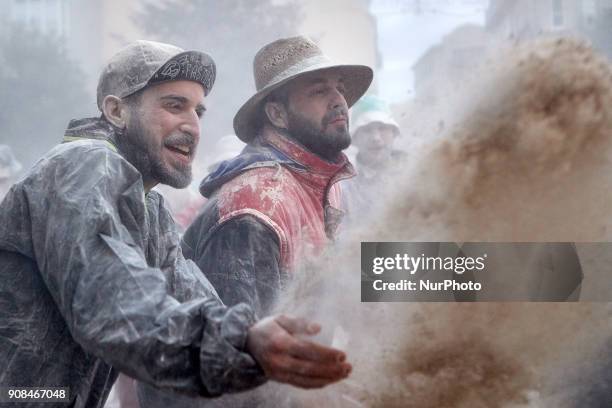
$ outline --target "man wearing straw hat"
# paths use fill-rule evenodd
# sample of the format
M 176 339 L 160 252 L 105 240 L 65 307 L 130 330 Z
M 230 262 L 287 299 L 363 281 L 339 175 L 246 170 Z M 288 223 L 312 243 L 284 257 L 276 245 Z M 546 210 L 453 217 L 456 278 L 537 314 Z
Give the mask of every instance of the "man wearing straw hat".
M 249 303 L 262 314 L 268 312 L 285 280 L 311 255 L 319 253 L 334 236 L 341 218 L 339 181 L 354 176 L 354 170 L 342 151 L 351 144 L 347 111 L 367 90 L 374 74 L 368 66 L 338 64 L 329 60 L 312 40 L 299 36 L 275 41 L 263 47 L 254 58 L 254 76 L 257 91 L 239 110 L 234 119 L 234 129 L 237 136 L 248 145 L 239 156 L 224 162 L 201 183 L 200 190 L 209 200 L 203 212 L 184 234 L 183 252 L 201 267 L 226 304 Z

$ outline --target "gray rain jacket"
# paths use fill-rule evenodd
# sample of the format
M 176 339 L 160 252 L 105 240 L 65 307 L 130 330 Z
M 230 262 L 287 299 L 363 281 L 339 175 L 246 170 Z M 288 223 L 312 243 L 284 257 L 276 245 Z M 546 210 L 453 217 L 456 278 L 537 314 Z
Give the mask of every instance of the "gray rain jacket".
M 61 404 L 19 403 L 19 407 L 46 406 L 102 407 L 119 370 L 144 382 L 192 395 L 212 396 L 253 387 L 265 381 L 262 370 L 245 350 L 247 328 L 255 322 L 254 313 L 246 304 L 225 307 L 195 264 L 183 258 L 175 225 L 159 194 L 153 191 L 145 195 L 141 174 L 116 151 L 112 126 L 100 119 L 85 119 L 71 122 L 63 144 L 59 145 L 38 161 L 24 179 L 14 185 L 0 206 L 0 387 L 69 387 L 71 402 Z

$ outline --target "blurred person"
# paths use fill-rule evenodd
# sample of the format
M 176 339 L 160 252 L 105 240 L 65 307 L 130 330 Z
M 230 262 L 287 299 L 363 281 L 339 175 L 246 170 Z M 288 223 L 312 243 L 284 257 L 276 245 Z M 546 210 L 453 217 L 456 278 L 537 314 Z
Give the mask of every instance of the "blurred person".
M 9 192 L 0 206 L 0 343 L 0 386 L 15 389 L 26 387 L 68 387 L 69 407 L 101 407 L 119 371 L 153 385 L 192 395 L 211 396 L 248 389 L 271 379 L 304 387 L 320 387 L 346 377 L 351 368 L 342 352 L 304 340 L 296 335 L 317 333 L 320 327 L 305 320 L 276 315 L 258 322 L 250 305 L 224 306 L 197 266 L 182 257 L 178 233 L 160 195 L 151 189 L 160 182 L 180 189 L 191 182 L 191 164 L 200 136 L 199 120 L 215 78 L 215 64 L 207 54 L 149 41 L 135 41 L 114 55 L 101 73 L 96 98 L 102 116 L 71 121 L 62 143 L 48 152 Z M 22 402 L 20 406 L 37 406 L 37 402 Z
M 363 98 L 353 107 L 351 112 L 353 145 L 357 150 L 355 161 L 357 176 L 343 183 L 346 190 L 347 199 L 345 200 L 346 208 L 349 214 L 349 220 L 361 220 L 363 215 L 372 210 L 373 206 L 380 204 L 377 200 L 381 193 L 384 185 L 394 166 L 399 166 L 407 157 L 403 151 L 394 148 L 395 143 L 401 134 L 399 126 L 392 116 L 390 109 L 385 101 L 375 95 L 368 95 Z
M 22 169 L 21 163 L 16 159 L 10 146 L 6 145 L 0 145 L 0 203 L 8 192 L 16 177 Z
M 336 64 L 324 55 L 315 43 L 303 36 L 276 40 L 260 49 L 254 59 L 254 76 L 257 91 L 239 110 L 233 120 L 236 136 L 248 145 L 236 158 L 224 162 L 201 183 L 200 192 L 209 199 L 202 213 L 186 231 L 182 244 L 184 254 L 202 268 L 224 302 L 229 305 L 243 302 L 252 305 L 259 314 L 268 313 L 284 283 L 301 263 L 318 253 L 330 242 L 341 219 L 339 181 L 354 176 L 354 170 L 342 151 L 350 145 L 348 109 L 367 91 L 374 73 L 368 66 Z
M 380 171 L 388 166 L 393 161 L 403 157 L 403 152 L 394 149 L 395 142 L 401 134 L 399 126 L 392 116 L 391 112 L 385 101 L 373 95 L 367 95 L 358 102 L 352 109 L 352 134 L 353 144 L 358 150 L 355 163 L 358 173 L 358 177 L 367 180 L 372 180 Z

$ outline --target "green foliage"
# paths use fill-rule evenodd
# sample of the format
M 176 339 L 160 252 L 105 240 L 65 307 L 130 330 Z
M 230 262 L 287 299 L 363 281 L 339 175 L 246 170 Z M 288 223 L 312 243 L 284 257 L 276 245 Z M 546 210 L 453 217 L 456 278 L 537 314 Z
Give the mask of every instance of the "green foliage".
M 148 35 L 150 39 L 171 43 L 186 49 L 195 49 L 204 51 L 212 55 L 217 65 L 217 79 L 208 102 L 208 110 L 202 122 L 203 140 L 200 151 L 206 151 L 206 145 L 228 133 L 233 133 L 232 120 L 239 107 L 253 94 L 255 89 L 252 71 L 252 61 L 257 50 L 267 43 L 279 38 L 297 34 L 296 30 L 299 14 L 296 10 L 296 4 L 291 1 L 282 2 L 270 0 L 164 0 L 148 4 L 133 19 Z
M 69 119 L 78 117 L 80 113 L 91 111 L 88 107 L 94 99 L 85 92 L 84 75 L 78 66 L 68 59 L 61 43 L 58 39 L 25 29 L 14 23 L 3 26 L 4 33 L 0 38 L 0 118 L 0 143 L 10 144 L 18 159 L 27 168 L 53 146 L 60 142 Z

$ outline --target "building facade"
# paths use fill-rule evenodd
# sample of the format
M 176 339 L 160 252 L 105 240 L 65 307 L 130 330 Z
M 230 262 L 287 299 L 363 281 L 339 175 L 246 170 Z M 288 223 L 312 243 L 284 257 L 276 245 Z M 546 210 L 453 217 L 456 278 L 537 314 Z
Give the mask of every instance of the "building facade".
M 528 40 L 544 35 L 565 35 L 576 36 L 590 41 L 597 48 L 609 57 L 612 57 L 612 0 L 491 0 L 486 15 L 486 30 L 498 39 L 513 40 Z

